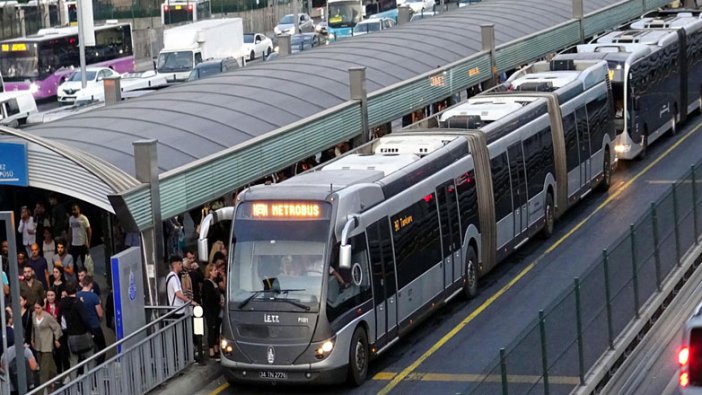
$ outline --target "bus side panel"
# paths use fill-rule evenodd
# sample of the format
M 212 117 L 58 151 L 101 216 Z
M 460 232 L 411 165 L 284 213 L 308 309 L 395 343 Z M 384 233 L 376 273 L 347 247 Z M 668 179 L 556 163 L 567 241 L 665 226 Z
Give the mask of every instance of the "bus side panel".
M 688 112 L 692 111 L 700 106 L 702 94 L 702 29 L 693 33 L 687 37 L 687 60 L 688 64 L 687 71 L 688 101 Z

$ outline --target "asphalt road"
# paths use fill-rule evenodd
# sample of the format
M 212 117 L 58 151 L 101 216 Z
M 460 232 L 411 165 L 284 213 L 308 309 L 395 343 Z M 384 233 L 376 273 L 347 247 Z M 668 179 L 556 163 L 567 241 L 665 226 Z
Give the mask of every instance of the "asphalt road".
M 498 361 L 499 349 L 510 345 L 535 323 L 539 310 L 544 309 L 560 295 L 572 287 L 574 278 L 583 276 L 605 248 L 624 233 L 648 209 L 651 202 L 657 199 L 700 158 L 702 143 L 702 120 L 697 116 L 689 120 L 686 127 L 673 137 L 666 137 L 651 146 L 646 160 L 621 163 L 614 177 L 613 187 L 606 193 L 592 193 L 557 222 L 555 235 L 547 241 L 533 240 L 525 245 L 482 280 L 479 298 L 468 302 L 455 301 L 447 305 L 371 364 L 368 382 L 355 390 L 342 385 L 315 389 L 314 393 L 392 393 L 415 394 L 438 393 L 452 394 L 479 393 L 499 393 L 499 370 L 492 372 L 491 382 L 478 387 L 478 381 Z M 578 382 L 578 360 L 575 345 L 566 343 L 574 331 L 574 316 L 571 312 L 572 319 L 546 323 L 549 365 L 553 366 L 550 381 L 552 394 L 568 393 Z M 508 373 L 510 377 L 510 393 L 543 393 L 540 383 L 533 384 L 534 377 L 541 374 L 541 363 L 538 330 L 527 335 L 531 347 L 521 347 L 508 357 Z M 595 361 L 607 345 L 607 330 L 603 312 L 596 309 L 602 300 L 583 300 L 583 316 L 585 324 L 585 358 L 588 365 Z M 269 392 L 271 387 L 229 386 L 221 378 L 204 389 L 201 393 L 239 394 Z M 633 297 L 619 297 L 613 308 L 615 329 L 623 327 L 632 313 Z M 641 273 L 641 295 L 649 292 L 655 284 L 651 265 Z M 612 269 L 613 289 L 618 289 L 631 270 L 621 265 Z M 288 388 L 276 386 L 277 393 L 308 393 L 310 388 Z M 662 255 L 663 268 L 673 264 L 671 251 L 667 249 Z M 593 281 L 582 285 L 582 289 L 594 290 L 603 288 L 602 282 Z M 666 222 L 672 217 L 671 212 L 659 212 L 659 219 Z M 556 307 L 566 314 L 574 308 L 564 305 Z

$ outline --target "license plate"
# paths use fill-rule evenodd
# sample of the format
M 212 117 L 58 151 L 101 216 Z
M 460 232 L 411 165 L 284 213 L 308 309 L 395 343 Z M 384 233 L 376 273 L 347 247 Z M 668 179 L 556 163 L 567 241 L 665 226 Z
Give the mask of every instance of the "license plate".
M 287 379 L 288 377 L 286 372 L 261 371 L 260 373 L 259 371 L 259 377 L 265 379 L 277 379 L 281 380 L 283 379 Z

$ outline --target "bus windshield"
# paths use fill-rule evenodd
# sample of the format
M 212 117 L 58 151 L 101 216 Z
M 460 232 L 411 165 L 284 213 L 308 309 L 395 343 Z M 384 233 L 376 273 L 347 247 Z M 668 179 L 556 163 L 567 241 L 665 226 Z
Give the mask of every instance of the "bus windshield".
M 5 51 L 5 45 L 0 59 L 0 71 L 3 77 L 7 81 L 21 81 L 25 79 L 30 79 L 38 77 L 39 73 L 39 65 L 35 46 L 24 44 L 23 48 L 27 50 L 18 51 L 14 50 L 10 51 Z M 11 44 L 10 49 L 18 44 Z
M 192 51 L 178 51 L 176 52 L 171 52 L 161 53 L 158 58 L 157 67 L 158 72 L 162 73 L 167 72 L 174 72 L 191 70 L 193 67 L 193 55 Z
M 273 301 L 283 299 L 307 306 L 313 311 L 319 308 L 323 280 L 325 249 L 330 233 L 329 207 L 325 204 L 313 203 L 317 207 L 322 207 L 325 214 L 316 219 L 304 218 L 290 218 L 282 220 L 268 218 L 260 220 L 246 214 L 257 205 L 247 202 L 239 205 L 234 226 L 231 250 L 232 258 L 229 265 L 229 301 L 243 307 L 252 308 L 246 301 Z M 297 311 L 300 307 L 286 302 L 287 308 Z
M 328 26 L 333 28 L 346 27 L 352 27 L 361 21 L 362 15 L 359 1 L 343 1 L 341 2 L 335 2 L 329 5 L 329 13 Z

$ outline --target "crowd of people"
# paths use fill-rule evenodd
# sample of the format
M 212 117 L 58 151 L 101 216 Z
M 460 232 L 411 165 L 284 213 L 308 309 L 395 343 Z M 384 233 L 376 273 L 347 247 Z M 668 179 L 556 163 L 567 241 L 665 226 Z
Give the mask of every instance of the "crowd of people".
M 99 286 L 93 278 L 92 260 L 89 255 L 92 230 L 88 218 L 82 214 L 78 204 L 71 205 L 70 215 L 58 202 L 56 196 L 50 196 L 48 209 L 42 202 L 37 203 L 32 211 L 26 206 L 22 207 L 18 223 L 17 270 L 18 275 L 20 315 L 16 316 L 11 308 L 13 290 L 9 278 L 9 241 L 3 241 L 0 250 L 2 287 L 5 309 L 7 349 L 0 343 L 0 371 L 10 370 L 12 392 L 17 390 L 16 356 L 20 349 L 26 357 L 27 383 L 30 389 L 52 381 L 50 391 L 61 383 L 53 383 L 53 378 L 107 347 L 101 323 L 105 314 Z M 14 329 L 21 326 L 23 333 L 22 339 L 17 337 Z
M 218 241 L 213 244 L 209 260 L 203 270 L 192 252 L 187 250 L 183 257 L 174 255 L 169 258 L 170 272 L 166 278 L 166 286 L 169 305 L 178 308 L 187 304 L 196 305 L 202 305 L 206 327 L 206 344 L 210 358 L 219 360 L 219 339 L 226 283 L 227 265 L 227 251 L 223 242 Z

